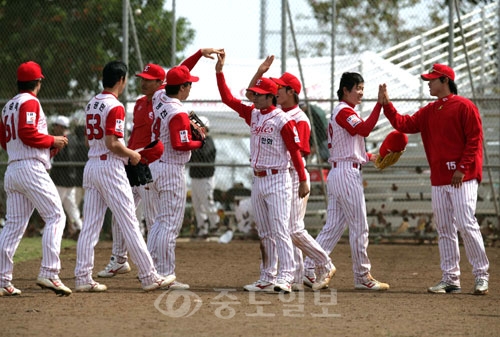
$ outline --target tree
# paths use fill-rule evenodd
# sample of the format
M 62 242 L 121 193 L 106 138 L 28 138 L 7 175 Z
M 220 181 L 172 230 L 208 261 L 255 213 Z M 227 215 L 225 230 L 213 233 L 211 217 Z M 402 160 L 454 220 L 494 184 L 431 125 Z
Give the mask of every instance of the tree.
M 12 1 L 4 0 L 0 2 L 0 26 L 4 28 L 4 34 L 0 34 L 0 43 L 2 50 L 0 61 L 5 75 L 0 85 L 0 98 L 9 99 L 16 91 L 16 69 L 21 62 L 33 60 L 41 64 L 46 80 L 42 89 L 42 99 L 60 100 L 59 99 L 85 100 L 101 88 L 100 80 L 101 70 L 106 63 L 114 59 L 121 59 L 122 51 L 122 0 L 51 0 Z M 167 66 L 171 56 L 171 33 L 172 13 L 163 9 L 165 0 L 131 0 L 131 8 L 141 8 L 142 14 L 134 17 L 144 62 L 154 62 Z M 177 50 L 181 52 L 194 37 L 194 33 L 186 19 L 180 18 L 176 21 L 177 39 Z M 134 44 L 130 42 L 129 75 L 141 71 L 135 56 Z M 133 93 L 134 87 L 128 88 Z

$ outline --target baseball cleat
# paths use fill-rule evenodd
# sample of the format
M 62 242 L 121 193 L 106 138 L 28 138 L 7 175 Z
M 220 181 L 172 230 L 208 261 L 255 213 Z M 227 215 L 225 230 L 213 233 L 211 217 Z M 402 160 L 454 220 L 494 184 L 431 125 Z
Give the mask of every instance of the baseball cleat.
M 72 293 L 71 289 L 65 286 L 59 278 L 46 278 L 38 277 L 36 284 L 42 288 L 43 289 L 47 289 L 51 290 L 57 294 L 59 296 L 68 296 Z
M 274 290 L 275 292 L 279 292 L 290 293 L 291 291 L 291 287 L 290 283 L 284 280 L 278 279 L 275 285 L 274 286 Z
M 166 287 L 165 287 L 161 289 L 170 290 L 187 290 L 191 287 L 187 284 L 176 281 L 174 281 Z
M 440 281 L 437 285 L 428 288 L 428 292 L 431 293 L 459 293 L 461 292 L 461 288 L 459 286 L 450 284 L 446 282 L 442 281 Z
M 106 285 L 95 282 L 92 282 L 90 283 L 77 286 L 76 286 L 75 290 L 78 292 L 103 292 L 107 290 L 107 286 Z
M 131 270 L 129 263 L 126 261 L 123 263 L 118 263 L 118 262 L 115 256 L 111 256 L 110 261 L 104 270 L 98 272 L 98 277 L 107 278 L 113 277 L 117 274 L 122 274 L 130 272 Z
M 355 284 L 355 289 L 360 290 L 364 290 L 379 291 L 388 290 L 390 286 L 386 283 L 380 282 L 376 280 L 375 280 L 369 273 L 367 277 L 368 281 L 363 283 Z
M 488 280 L 482 279 L 476 279 L 473 293 L 475 295 L 484 295 L 488 294 Z
M 333 266 L 330 270 L 321 275 L 312 285 L 312 288 L 314 291 L 328 288 L 330 282 L 332 277 L 334 276 L 336 272 L 336 268 Z
M 303 281 L 304 285 L 310 288 L 312 288 L 315 281 L 316 280 L 315 276 L 310 276 L 306 275 L 303 277 Z
M 274 290 L 274 283 L 261 280 L 259 280 L 251 284 L 244 286 L 244 290 L 246 291 L 253 292 L 273 292 Z
M 147 291 L 152 291 L 158 289 L 165 289 L 169 286 L 175 281 L 176 277 L 175 275 L 166 275 L 168 276 L 163 276 L 157 279 L 156 281 L 149 285 L 145 286 L 142 287 L 144 291 L 149 292 Z
M 21 290 L 20 290 L 16 288 L 11 284 L 8 285 L 8 286 L 0 288 L 0 296 L 16 296 L 21 294 Z

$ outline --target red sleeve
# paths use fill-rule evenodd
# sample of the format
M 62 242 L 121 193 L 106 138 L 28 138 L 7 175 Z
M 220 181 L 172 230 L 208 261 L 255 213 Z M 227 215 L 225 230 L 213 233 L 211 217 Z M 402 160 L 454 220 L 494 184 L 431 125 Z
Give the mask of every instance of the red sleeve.
M 309 143 L 311 130 L 307 122 L 303 121 L 299 121 L 296 125 L 300 141 L 300 148 L 302 155 L 302 156 L 306 156 L 310 154 L 310 145 Z
M 40 111 L 40 107 L 39 103 L 35 100 L 29 100 L 22 104 L 19 110 L 19 119 L 17 128 L 19 137 L 23 143 L 31 147 L 38 148 L 49 148 L 53 145 L 54 141 L 54 136 L 43 134 L 38 131 L 37 126 L 39 121 Z M 33 120 L 30 115 L 29 122 L 26 115 L 35 113 L 35 119 Z
M 404 133 L 417 133 L 421 131 L 418 125 L 417 119 L 419 115 L 419 111 L 412 115 L 400 115 L 397 111 L 393 105 L 391 101 L 383 106 L 384 112 L 385 115 L 393 127 L 397 130 Z
M 470 167 L 482 167 L 482 147 L 483 137 L 482 124 L 479 112 L 476 106 L 473 103 L 464 105 L 464 109 L 460 112 L 463 114 L 463 128 L 465 135 L 465 146 L 460 160 L 457 169 L 464 173 L 470 172 Z M 477 165 L 472 165 L 474 163 Z
M 105 135 L 115 135 L 119 138 L 124 138 L 124 123 L 125 111 L 123 106 L 117 106 L 109 111 L 106 121 L 105 130 Z
M 369 136 L 370 132 L 372 131 L 376 124 L 380 115 L 381 110 L 382 106 L 378 103 L 377 103 L 374 108 L 369 117 L 364 121 L 360 118 L 354 110 L 347 108 L 342 109 L 337 115 L 335 121 L 342 127 L 348 131 L 351 136 L 358 135 L 365 137 Z
M 251 113 L 255 106 L 250 106 L 243 104 L 241 100 L 234 98 L 226 84 L 224 75 L 221 71 L 220 73 L 216 73 L 218 87 L 222 102 L 238 113 L 240 117 L 244 119 L 249 126 L 251 122 Z
M 296 127 L 295 121 L 291 120 L 283 126 L 281 131 L 281 135 L 290 154 L 294 167 L 297 172 L 299 177 L 299 181 L 307 181 L 303 160 L 300 151 L 300 141 Z
M 185 66 L 191 71 L 197 63 L 202 56 L 201 49 L 200 49 L 191 56 L 182 62 L 182 63 L 180 64 Z
M 6 142 L 5 127 L 2 121 L 0 119 L 0 144 L 3 149 L 6 150 Z
M 169 127 L 171 142 L 173 148 L 178 151 L 188 151 L 200 148 L 204 144 L 200 141 L 194 140 L 193 141 L 191 132 L 190 121 L 188 115 L 183 113 L 179 113 L 174 116 L 170 122 Z

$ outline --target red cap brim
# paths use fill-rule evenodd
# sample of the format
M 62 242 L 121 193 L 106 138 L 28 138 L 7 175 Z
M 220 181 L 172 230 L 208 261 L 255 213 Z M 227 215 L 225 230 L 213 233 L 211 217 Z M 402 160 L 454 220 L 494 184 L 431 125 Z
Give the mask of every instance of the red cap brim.
M 151 163 L 159 159 L 162 155 L 164 151 L 164 146 L 162 142 L 158 140 L 155 140 L 155 141 L 151 143 L 147 146 L 141 151 L 139 151 L 139 155 L 140 153 L 143 160 L 144 159 L 148 162 L 146 163 Z

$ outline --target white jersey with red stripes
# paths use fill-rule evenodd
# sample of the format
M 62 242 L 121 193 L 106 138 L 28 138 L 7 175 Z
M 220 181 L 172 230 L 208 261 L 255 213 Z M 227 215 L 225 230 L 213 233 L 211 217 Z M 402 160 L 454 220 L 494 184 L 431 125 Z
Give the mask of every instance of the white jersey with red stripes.
M 86 109 L 87 131 L 87 137 L 89 145 L 88 158 L 98 158 L 103 155 L 107 155 L 114 158 L 122 161 L 126 164 L 128 159 L 124 157 L 120 157 L 113 153 L 106 147 L 105 136 L 107 125 L 108 113 L 113 109 L 120 106 L 123 107 L 123 105 L 112 93 L 100 93 L 93 98 L 87 105 Z M 114 121 L 114 131 L 120 134 L 124 134 L 124 119 L 118 119 Z M 126 144 L 122 136 L 119 140 L 122 144 Z
M 34 100 L 38 102 L 39 109 L 38 114 L 38 121 L 36 112 L 27 112 L 26 121 L 27 125 L 35 125 L 39 133 L 48 134 L 48 130 L 46 117 L 40 104 L 38 98 L 29 93 L 24 92 L 18 94 L 9 101 L 2 110 L 2 120 L 4 124 L 9 126 L 8 136 L 10 134 L 7 144 L 8 162 L 11 162 L 26 159 L 36 159 L 42 162 L 47 169 L 51 168 L 50 157 L 50 150 L 47 148 L 39 148 L 26 145 L 17 135 L 17 127 L 19 124 L 19 115 L 18 111 L 22 104 L 30 100 Z
M 291 118 L 280 109 L 277 108 L 266 114 L 262 114 L 257 108 L 252 111 L 251 124 L 251 141 L 250 145 L 251 149 L 251 166 L 255 169 L 259 170 L 274 169 L 284 170 L 290 167 L 290 157 L 286 146 L 280 132 L 283 127 Z
M 156 140 L 157 137 L 164 145 L 164 152 L 159 160 L 165 163 L 180 164 L 184 164 L 188 162 L 191 156 L 191 151 L 179 151 L 174 149 L 171 144 L 171 138 L 169 125 L 173 117 L 180 113 L 188 114 L 187 113 L 179 99 L 170 97 L 166 95 L 165 90 L 158 90 L 153 97 L 153 105 L 154 119 L 153 126 L 152 141 Z M 184 134 L 181 135 L 181 141 L 189 142 L 189 136 L 187 130 L 183 130 Z
M 328 127 L 328 146 L 330 154 L 328 161 L 332 163 L 333 162 L 345 161 L 354 163 L 365 164 L 368 160 L 366 153 L 365 142 L 364 137 L 358 135 L 352 136 L 335 121 L 337 114 L 344 109 L 349 109 L 353 111 L 353 115 L 350 116 L 348 121 L 353 127 L 362 122 L 362 121 L 357 112 L 345 102 L 341 101 L 333 110 Z

